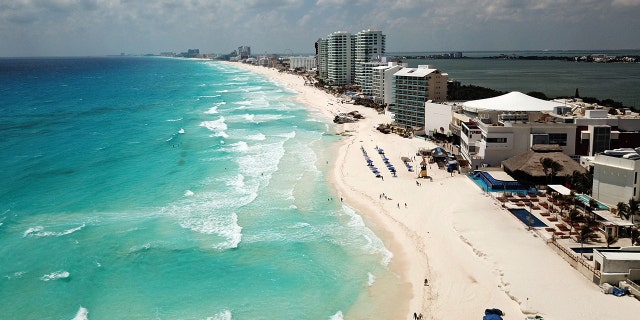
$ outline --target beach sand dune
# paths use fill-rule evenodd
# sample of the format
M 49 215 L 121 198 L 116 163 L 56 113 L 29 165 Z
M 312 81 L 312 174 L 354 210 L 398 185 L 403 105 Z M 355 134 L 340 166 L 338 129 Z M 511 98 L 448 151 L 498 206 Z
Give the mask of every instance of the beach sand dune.
M 424 314 L 425 319 L 480 319 L 486 308 L 498 308 L 506 312 L 505 319 L 524 319 L 529 315 L 541 314 L 547 319 L 599 319 L 604 318 L 635 319 L 640 311 L 640 302 L 630 297 L 617 297 L 602 294 L 598 288 L 555 253 L 537 236 L 464 175 L 451 174 L 432 165 L 428 172 L 431 179 L 418 179 L 415 172 L 409 172 L 402 164 L 401 157 L 413 157 L 418 149 L 436 147 L 433 143 L 420 139 L 407 139 L 394 135 L 385 135 L 374 129 L 377 124 L 392 122 L 389 113 L 381 114 L 364 107 L 338 103 L 338 99 L 313 87 L 305 86 L 302 76 L 281 73 L 274 69 L 238 64 L 234 65 L 262 74 L 279 84 L 299 92 L 294 98 L 308 107 L 316 116 L 329 121 L 339 112 L 357 110 L 366 117 L 362 121 L 335 126 L 337 132 L 345 136 L 337 146 L 330 179 L 340 197 L 363 217 L 368 226 L 380 237 L 394 256 L 389 267 L 398 277 L 402 285 L 403 294 L 390 297 L 387 290 L 374 285 L 368 294 L 377 299 L 386 310 L 379 319 L 412 319 L 414 312 Z M 398 177 L 392 177 L 377 153 L 376 147 L 383 148 L 386 155 L 398 170 Z M 376 178 L 366 165 L 361 148 L 367 151 L 385 179 Z M 361 319 L 362 311 L 350 309 L 345 315 L 345 319 Z M 421 160 L 417 156 L 412 164 L 416 167 Z

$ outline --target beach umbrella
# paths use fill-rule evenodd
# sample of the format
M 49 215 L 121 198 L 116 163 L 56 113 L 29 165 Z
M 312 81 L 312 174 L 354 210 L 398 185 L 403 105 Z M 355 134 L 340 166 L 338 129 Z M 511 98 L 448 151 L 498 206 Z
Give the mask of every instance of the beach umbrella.
M 376 171 L 378 170 L 378 168 L 374 166 L 373 167 L 372 165 L 371 170 Z
M 390 161 L 389 160 L 387 157 L 383 157 L 382 160 L 386 161 Z

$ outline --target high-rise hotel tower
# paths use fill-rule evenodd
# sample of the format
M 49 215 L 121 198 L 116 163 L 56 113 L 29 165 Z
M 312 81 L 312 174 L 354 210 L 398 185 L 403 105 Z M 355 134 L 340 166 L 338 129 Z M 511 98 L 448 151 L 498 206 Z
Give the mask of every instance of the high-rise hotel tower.
M 370 70 L 365 67 L 365 63 L 369 62 L 373 59 L 379 58 L 385 51 L 385 44 L 386 36 L 381 31 L 373 30 L 364 30 L 354 35 L 345 31 L 334 32 L 326 37 L 315 42 L 318 70 L 318 76 L 329 84 L 336 85 L 345 85 L 354 83 L 362 85 L 370 82 L 371 78 Z

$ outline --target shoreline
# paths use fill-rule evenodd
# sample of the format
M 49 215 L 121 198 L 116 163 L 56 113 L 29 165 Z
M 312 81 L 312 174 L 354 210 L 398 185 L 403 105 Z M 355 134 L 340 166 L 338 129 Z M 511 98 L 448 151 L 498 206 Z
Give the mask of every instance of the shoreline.
M 311 86 L 305 86 L 302 77 L 267 68 L 237 63 L 228 64 L 263 75 L 279 85 L 297 92 L 294 99 L 329 122 L 337 112 L 359 111 L 366 118 L 355 123 L 336 125 L 336 130 L 344 136 L 333 147 L 333 159 L 328 179 L 338 196 L 344 197 L 344 202 L 362 216 L 365 223 L 383 242 L 393 257 L 388 267 L 400 285 L 397 292 L 376 281 L 366 292 L 378 305 L 380 319 L 412 319 L 414 313 L 422 313 L 425 319 L 463 319 L 480 318 L 486 308 L 498 308 L 506 312 L 504 319 L 523 319 L 527 316 L 539 314 L 547 319 L 597 319 L 614 315 L 619 318 L 632 319 L 637 312 L 638 300 L 628 297 L 619 298 L 602 294 L 597 286 L 589 281 L 554 252 L 539 238 L 464 175 L 452 175 L 434 165 L 427 172 L 432 179 L 417 179 L 416 172 L 408 172 L 399 157 L 412 157 L 419 148 L 433 148 L 435 144 L 421 139 L 407 139 L 394 135 L 385 135 L 374 129 L 375 124 L 391 122 L 390 114 L 379 114 L 372 109 L 350 104 L 337 104 L 337 98 Z M 376 151 L 376 147 L 384 148 L 385 154 L 398 169 L 398 178 L 392 178 Z M 385 179 L 375 178 L 365 163 L 360 147 L 365 149 Z M 345 310 L 345 319 L 361 319 L 357 304 L 354 310 Z M 417 158 L 412 164 L 416 168 L 420 162 Z M 383 193 L 392 200 L 384 200 Z M 429 285 L 423 286 L 425 277 Z

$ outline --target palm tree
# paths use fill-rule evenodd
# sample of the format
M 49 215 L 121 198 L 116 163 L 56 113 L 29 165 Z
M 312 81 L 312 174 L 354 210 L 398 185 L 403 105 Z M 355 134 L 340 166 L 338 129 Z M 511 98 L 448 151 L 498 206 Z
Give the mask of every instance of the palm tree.
M 623 202 L 618 202 L 616 206 L 617 210 L 619 216 L 628 220 L 629 218 L 629 209 L 627 204 Z
M 570 209 L 568 212 L 566 217 L 570 226 L 570 234 L 573 230 L 573 227 L 578 223 L 584 221 L 584 217 L 582 215 L 579 210 L 574 207 L 575 208 Z
M 620 216 L 628 220 L 631 220 L 632 224 L 634 222 L 634 218 L 639 212 L 640 214 L 640 202 L 632 198 L 630 199 L 629 199 L 628 203 L 620 202 L 616 205 L 617 209 L 619 216 Z
M 550 171 L 552 166 L 553 161 L 554 163 L 553 159 L 546 157 L 544 158 L 542 158 L 539 160 L 543 168 L 543 172 L 544 172 L 547 179 L 547 184 L 549 184 L 550 178 L 549 180 L 550 175 Z
M 552 182 L 554 177 L 561 171 L 564 169 L 564 166 L 558 162 L 552 160 L 551 167 L 550 166 L 551 172 L 551 182 Z
M 584 224 L 579 234 L 578 238 L 580 243 L 585 244 L 583 243 L 588 242 L 591 240 L 595 240 L 599 238 L 596 232 L 599 224 L 593 217 L 589 217 L 585 218 L 583 217 Z

